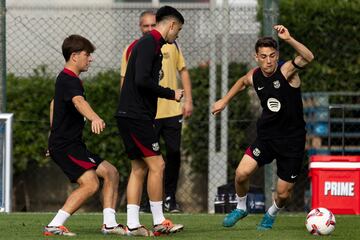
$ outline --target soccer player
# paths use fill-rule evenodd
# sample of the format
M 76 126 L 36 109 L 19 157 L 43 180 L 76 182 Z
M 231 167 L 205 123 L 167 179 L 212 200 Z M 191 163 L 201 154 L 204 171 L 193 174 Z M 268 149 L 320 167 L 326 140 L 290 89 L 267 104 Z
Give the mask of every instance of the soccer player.
M 91 122 L 91 131 L 96 134 L 100 134 L 105 129 L 105 123 L 94 111 L 85 99 L 85 94 L 82 82 L 79 78 L 79 74 L 88 70 L 90 64 L 93 60 L 91 54 L 96 49 L 89 40 L 79 35 L 71 35 L 65 39 L 62 45 L 62 52 L 66 62 L 64 69 L 58 75 L 55 86 L 55 95 L 50 107 L 50 121 L 51 131 L 48 146 L 50 156 L 69 178 L 71 182 L 78 183 L 78 188 L 73 191 L 67 199 L 65 203 L 52 220 L 44 229 L 43 234 L 47 236 L 56 235 L 75 236 L 75 233 L 69 231 L 64 225 L 65 221 L 77 210 L 79 209 L 86 200 L 99 190 L 99 178 L 103 178 L 103 187 L 102 191 L 103 203 L 103 224 L 101 230 L 103 234 L 112 234 L 125 235 L 125 229 L 122 225 L 117 223 L 115 215 L 115 210 L 118 192 L 119 176 L 117 169 L 107 161 L 88 151 L 82 139 L 82 133 L 85 123 L 85 119 Z
M 184 99 L 182 107 L 179 102 L 171 100 L 159 98 L 158 101 L 157 113 L 155 119 L 155 129 L 158 139 L 161 135 L 164 140 L 166 149 L 165 168 L 165 198 L 164 207 L 165 211 L 175 213 L 181 211 L 176 200 L 176 193 L 180 168 L 180 147 L 181 139 L 182 119 L 191 116 L 193 107 L 192 103 L 191 84 L 188 70 L 186 68 L 185 61 L 182 53 L 176 42 L 172 44 L 164 44 L 161 50 L 163 57 L 162 64 L 163 78 L 160 82 L 160 86 L 178 89 L 178 84 L 177 73 L 179 73 L 184 91 Z M 155 13 L 151 11 L 145 11 L 140 14 L 139 23 L 140 31 L 144 35 L 149 32 L 155 27 L 156 23 Z M 126 72 L 127 63 L 133 47 L 139 40 L 135 40 L 123 52 L 121 64 L 121 85 Z M 146 201 L 144 211 L 150 211 L 148 206 L 148 201 Z
M 165 164 L 160 152 L 160 149 L 154 126 L 154 121 L 157 109 L 157 104 L 158 98 L 166 98 L 171 100 L 180 101 L 183 95 L 183 89 L 178 89 L 174 90 L 160 86 L 159 82 L 163 77 L 161 47 L 166 43 L 173 43 L 177 37 L 184 23 L 184 18 L 176 9 L 169 6 L 159 8 L 156 14 L 156 25 L 154 29 L 140 39 L 133 47 L 129 58 L 125 76 L 121 91 L 117 113 L 117 121 L 121 136 L 123 140 L 127 154 L 131 160 L 131 171 L 127 187 L 127 223 L 128 235 L 150 236 L 152 233 L 139 223 L 139 209 L 144 179 L 148 171 L 147 188 L 154 225 L 153 229 L 154 235 L 176 232 L 184 228 L 182 224 L 174 224 L 169 220 L 164 217 L 162 208 L 163 186 L 163 173 Z
M 278 37 L 294 48 L 298 55 L 292 60 L 287 61 L 279 67 L 278 62 L 279 55 L 277 43 L 273 38 L 269 37 L 260 38 L 256 43 L 255 48 L 256 53 L 255 58 L 259 67 L 251 70 L 237 81 L 225 96 L 212 105 L 212 113 L 217 114 L 223 110 L 237 93 L 244 90 L 246 86 L 253 86 L 260 100 L 263 109 L 262 114 L 257 123 L 257 139 L 247 149 L 236 170 L 235 185 L 238 203 L 236 209 L 226 216 L 222 226 L 231 227 L 239 220 L 247 216 L 246 201 L 249 184 L 249 177 L 260 167 L 271 162 L 276 158 L 278 179 L 276 195 L 273 204 L 267 211 L 257 229 L 262 230 L 271 229 L 278 213 L 285 205 L 289 199 L 301 168 L 305 149 L 305 125 L 300 87 L 300 79 L 296 73 L 313 60 L 314 56 L 310 50 L 291 36 L 287 28 L 281 25 L 277 25 L 273 27 L 277 31 Z

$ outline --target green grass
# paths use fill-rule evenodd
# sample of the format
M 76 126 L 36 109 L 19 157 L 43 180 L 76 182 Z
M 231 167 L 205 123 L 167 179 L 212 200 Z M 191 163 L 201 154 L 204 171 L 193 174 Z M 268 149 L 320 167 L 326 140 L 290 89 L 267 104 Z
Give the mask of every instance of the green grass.
M 331 236 L 311 236 L 306 230 L 304 224 L 305 214 L 288 214 L 284 213 L 278 217 L 273 229 L 269 231 L 263 232 L 256 231 L 255 227 L 261 219 L 262 215 L 251 214 L 231 228 L 225 228 L 221 225 L 224 215 L 190 214 L 166 215 L 175 222 L 184 224 L 186 228 L 182 232 L 172 235 L 170 239 L 190 239 L 194 240 L 201 239 L 207 240 L 211 239 L 272 240 L 287 240 L 328 239 L 335 240 L 340 239 L 360 239 L 360 216 L 351 216 L 337 215 L 336 218 L 337 225 L 335 230 Z M 53 239 L 68 239 L 68 237 L 63 237 L 59 236 L 53 237 L 46 237 L 42 236 L 42 229 L 53 217 L 55 213 L 13 213 L 11 214 L 0 214 L 0 239 L 12 240 Z M 129 237 L 111 236 L 104 236 L 100 233 L 100 229 L 102 222 L 102 215 L 98 213 L 93 214 L 89 213 L 85 214 L 76 214 L 67 221 L 66 226 L 78 235 L 70 239 L 84 239 L 88 240 L 95 239 L 129 239 Z M 145 214 L 140 216 L 143 224 L 150 226 L 152 218 L 150 214 Z M 124 223 L 126 218 L 126 214 L 118 214 L 117 218 L 120 223 Z

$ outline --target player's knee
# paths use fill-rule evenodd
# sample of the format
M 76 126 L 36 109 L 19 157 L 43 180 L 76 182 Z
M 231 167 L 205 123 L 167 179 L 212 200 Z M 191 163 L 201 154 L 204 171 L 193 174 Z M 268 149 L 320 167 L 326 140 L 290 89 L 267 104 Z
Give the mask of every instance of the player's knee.
M 133 174 L 137 177 L 144 178 L 146 176 L 148 169 L 147 167 L 143 167 L 145 168 L 140 168 L 132 169 L 132 174 Z
M 277 197 L 281 202 L 285 202 L 290 199 L 291 195 L 291 191 L 283 190 L 285 191 L 281 191 L 277 193 Z
M 106 169 L 106 175 L 110 180 L 115 181 L 117 182 L 119 179 L 119 173 L 117 169 L 116 170 L 115 166 L 112 165 Z
M 162 176 L 165 168 L 165 163 L 164 161 L 160 161 L 156 163 L 156 165 L 151 166 L 149 169 L 149 174 L 153 175 L 155 174 L 161 176 Z
M 90 195 L 91 195 L 95 194 L 98 190 L 100 185 L 98 178 L 92 178 L 91 180 L 87 181 L 84 185 L 85 189 L 86 188 Z
M 239 184 L 243 184 L 242 183 L 248 180 L 249 176 L 249 175 L 242 171 L 238 169 L 236 171 L 235 181 Z

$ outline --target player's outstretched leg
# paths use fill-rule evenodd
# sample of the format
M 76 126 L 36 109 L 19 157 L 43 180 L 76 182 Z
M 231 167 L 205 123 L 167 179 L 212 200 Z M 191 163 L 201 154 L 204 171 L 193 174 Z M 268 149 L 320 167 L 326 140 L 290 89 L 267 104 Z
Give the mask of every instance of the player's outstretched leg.
M 236 223 L 237 222 L 248 215 L 248 212 L 245 210 L 239 209 L 237 208 L 232 211 L 232 212 L 227 215 L 226 216 L 223 221 L 223 226 L 226 227 L 231 227 L 235 225 Z
M 271 229 L 275 221 L 276 217 L 277 216 L 271 216 L 267 211 L 260 223 L 257 227 L 257 230 L 267 230 Z

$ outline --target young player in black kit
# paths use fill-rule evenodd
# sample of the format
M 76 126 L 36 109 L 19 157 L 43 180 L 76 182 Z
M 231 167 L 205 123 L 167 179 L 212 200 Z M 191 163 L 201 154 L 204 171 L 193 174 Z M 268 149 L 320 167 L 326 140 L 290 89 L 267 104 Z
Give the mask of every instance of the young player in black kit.
M 261 222 L 258 226 L 258 230 L 264 230 L 271 229 L 278 212 L 283 208 L 289 199 L 301 168 L 305 149 L 305 122 L 303 118 L 303 110 L 300 87 L 300 79 L 297 74 L 298 70 L 302 69 L 313 60 L 314 56 L 310 50 L 292 37 L 287 29 L 280 24 L 273 27 L 277 32 L 279 38 L 286 42 L 296 50 L 298 56 L 278 66 L 279 54 L 276 41 L 270 37 L 265 37 L 258 40 L 255 46 L 256 55 L 255 57 L 259 67 L 251 70 L 244 76 L 240 78 L 223 98 L 214 103 L 211 113 L 216 114 L 222 111 L 233 97 L 247 86 L 253 86 L 260 100 L 263 109 L 262 114 L 257 123 L 257 138 L 246 151 L 236 170 L 235 185 L 238 203 L 236 209 L 226 216 L 222 226 L 231 227 L 239 220 L 247 216 L 246 201 L 249 184 L 249 177 L 260 167 L 271 162 L 276 158 L 278 179 L 277 184 L 277 190 L 273 205 L 269 208 Z
M 65 203 L 52 220 L 44 229 L 43 234 L 47 236 L 56 235 L 75 236 L 76 234 L 68 230 L 64 225 L 65 221 L 75 212 L 81 207 L 83 203 L 97 191 L 99 187 L 99 178 L 103 179 L 102 199 L 103 207 L 103 225 L 101 229 L 103 234 L 112 234 L 125 235 L 125 228 L 116 222 L 115 215 L 115 211 L 118 193 L 119 175 L 117 169 L 107 161 L 88 151 L 85 144 L 82 139 L 82 133 L 85 123 L 84 119 L 91 121 L 91 131 L 96 134 L 100 134 L 105 129 L 105 123 L 94 111 L 85 99 L 85 94 L 82 82 L 79 78 L 79 73 L 87 71 L 92 61 L 91 53 L 96 49 L 89 40 L 79 35 L 71 35 L 65 39 L 62 46 L 62 50 L 66 63 L 64 68 L 58 76 L 55 85 L 55 96 L 51 103 L 50 112 L 50 121 L 51 131 L 48 144 L 49 153 L 51 157 L 67 176 L 71 182 L 78 183 L 79 186 L 70 194 Z
M 116 115 L 119 129 L 128 155 L 131 160 L 131 171 L 127 187 L 127 231 L 128 235 L 139 236 L 146 236 L 159 235 L 163 233 L 172 233 L 183 229 L 183 225 L 179 224 L 174 224 L 169 220 L 164 218 L 163 211 L 162 201 L 163 195 L 163 173 L 165 164 L 160 152 L 159 145 L 154 126 L 154 121 L 157 109 L 157 102 L 159 97 L 179 101 L 183 95 L 183 90 L 180 89 L 174 90 L 160 86 L 159 83 L 163 76 L 161 69 L 162 65 L 162 58 L 161 47 L 166 43 L 173 43 L 182 27 L 184 20 L 183 16 L 175 9 L 168 6 L 164 6 L 159 9 L 156 14 L 156 25 L 154 29 L 144 36 L 134 45 L 129 58 L 125 76 L 121 91 L 119 103 Z M 140 224 L 139 217 L 139 213 L 140 203 L 144 179 L 148 171 L 147 188 L 153 220 L 153 232 L 150 231 Z

